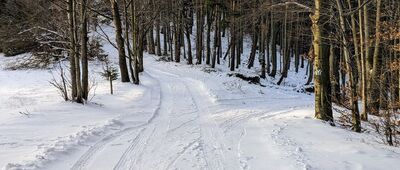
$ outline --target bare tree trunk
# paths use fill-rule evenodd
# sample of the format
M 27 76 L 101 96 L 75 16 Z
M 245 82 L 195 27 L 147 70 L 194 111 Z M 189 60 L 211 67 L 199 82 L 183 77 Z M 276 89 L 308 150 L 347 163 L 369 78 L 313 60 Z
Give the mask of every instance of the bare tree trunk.
M 277 83 L 277 85 L 279 85 L 283 82 L 284 78 L 287 78 L 289 68 L 290 64 L 290 45 L 291 39 L 290 32 L 290 26 L 288 26 L 288 12 L 286 8 L 285 12 L 284 27 L 284 31 L 282 35 L 283 41 L 283 67 L 281 73 L 281 77 Z
M 214 39 L 213 52 L 211 66 L 213 68 L 215 68 L 217 57 L 219 57 L 218 53 L 220 46 L 219 48 L 219 43 L 220 29 L 219 27 L 220 23 L 220 11 L 219 7 L 215 7 L 217 8 L 215 14 L 216 12 L 215 21 L 215 26 Z
M 138 60 L 137 35 L 136 15 L 135 12 L 136 12 L 135 7 L 135 1 L 132 1 L 130 5 L 131 11 L 131 20 L 132 38 L 132 46 L 134 51 L 133 56 L 133 63 L 129 63 L 132 64 L 134 69 L 134 73 L 133 78 L 134 76 L 133 83 L 135 84 L 139 84 L 140 80 L 139 79 L 139 69 Z
M 206 46 L 207 50 L 206 53 L 206 64 L 209 65 L 210 65 L 211 57 L 211 30 L 213 18 L 212 16 L 213 14 L 211 13 L 213 13 L 212 9 L 209 9 L 212 7 L 207 7 L 207 29 Z
M 231 38 L 231 47 L 230 64 L 230 71 L 234 71 L 235 70 L 235 66 L 236 48 L 240 48 L 238 47 L 237 46 L 237 39 L 236 20 L 235 16 L 233 16 L 230 30 Z M 236 9 L 236 1 L 232 1 L 231 3 L 232 7 L 232 11 L 235 11 Z
M 173 50 L 174 52 L 173 44 L 173 40 L 174 36 L 170 25 L 167 27 L 168 29 L 167 28 L 168 32 L 168 39 L 169 45 L 170 57 L 169 61 L 173 61 L 174 59 L 174 54 Z
M 81 0 L 81 46 L 81 52 L 82 72 L 82 95 L 83 99 L 87 100 L 88 98 L 88 93 L 89 89 L 88 84 L 88 65 L 87 50 L 88 52 L 87 44 L 88 40 L 87 19 L 87 0 Z
M 169 37 L 167 31 L 168 33 L 167 26 L 168 28 L 167 24 L 164 24 L 163 29 L 164 38 L 163 39 L 164 43 L 163 41 L 164 48 L 162 49 L 164 50 L 163 55 L 167 56 L 168 54 L 168 43 Z
M 334 47 L 333 43 L 331 41 L 330 48 L 330 74 L 332 75 L 331 79 L 332 85 L 332 100 L 337 103 L 341 103 L 340 86 L 340 82 L 339 84 L 340 79 L 339 72 L 340 68 L 339 67 L 340 65 L 337 52 L 334 51 L 337 51 Z
M 364 38 L 363 21 L 362 10 L 359 10 L 358 15 L 359 22 L 360 41 L 360 47 L 361 75 L 361 85 L 362 91 L 361 89 L 362 104 L 362 108 L 361 119 L 365 121 L 369 120 L 368 119 L 368 115 L 367 108 L 368 108 L 367 103 L 368 105 L 367 100 L 368 96 L 367 95 L 367 78 L 368 74 L 366 68 L 366 58 L 364 54 Z M 361 0 L 358 0 L 358 6 L 360 7 L 362 3 L 361 4 Z
M 299 40 L 297 39 L 294 41 L 295 45 L 294 44 L 295 52 L 295 57 L 294 55 L 295 59 L 295 72 L 298 73 L 299 69 L 300 60 L 299 45 Z M 300 31 L 299 30 L 299 23 L 297 23 L 296 26 L 296 32 Z M 297 14 L 297 20 L 300 20 L 299 19 L 299 14 Z M 298 22 L 300 21 L 298 21 L 296 21 Z
M 174 37 L 175 53 L 175 62 L 179 63 L 180 61 L 181 49 L 180 49 L 181 47 L 181 43 L 180 45 L 181 41 L 180 39 L 181 37 L 180 32 L 181 32 L 180 30 L 179 21 L 177 23 L 179 24 L 175 24 L 175 32 Z
M 371 74 L 371 102 L 370 106 L 371 110 L 371 114 L 375 115 L 379 115 L 379 111 L 380 107 L 379 105 L 380 101 L 380 80 L 382 63 L 382 59 L 379 54 L 381 38 L 380 31 L 381 33 L 381 24 L 380 20 L 381 14 L 381 0 L 376 0 L 377 4 L 376 5 L 377 9 L 376 10 L 376 18 L 375 29 L 376 27 L 375 36 L 375 44 L 373 56 L 373 64 Z
M 294 62 L 295 66 L 295 72 L 298 73 L 299 71 L 300 58 L 299 47 L 299 42 L 296 40 L 294 47 L 295 48 L 294 50 L 295 64 Z
M 126 58 L 125 49 L 124 40 L 122 36 L 122 29 L 121 18 L 118 4 L 116 0 L 111 0 L 111 4 L 113 15 L 113 20 L 116 32 L 115 33 L 116 37 L 116 41 L 118 49 L 119 60 L 119 64 L 121 79 L 122 82 L 130 82 L 128 70 L 126 62 Z
M 132 82 L 135 79 L 134 74 L 134 72 L 132 64 L 130 64 L 134 61 L 132 61 L 133 57 L 133 50 L 132 52 L 129 36 L 129 25 L 128 10 L 129 6 L 127 6 L 127 0 L 123 0 L 123 8 L 125 29 L 124 32 L 124 36 L 126 43 L 126 45 L 128 53 L 128 63 L 129 69 L 131 76 Z
M 313 79 L 314 74 L 312 73 L 314 73 L 313 64 L 311 61 L 309 61 L 307 66 L 308 70 L 308 77 L 307 81 L 305 85 L 307 85 L 311 84 L 311 83 Z
M 154 27 L 152 23 L 148 31 L 147 36 L 148 34 L 147 39 L 147 50 L 149 54 L 154 54 L 156 53 L 155 49 L 154 36 L 153 30 L 154 32 Z
M 186 25 L 185 27 L 186 29 L 185 33 L 187 41 L 187 60 L 188 64 L 191 64 L 189 65 L 193 64 L 192 46 L 191 45 L 190 30 L 191 30 L 190 26 Z
M 235 61 L 236 47 L 237 49 L 236 44 L 237 46 L 236 40 L 236 36 L 234 32 L 233 34 L 231 33 L 232 34 L 231 37 L 231 54 L 229 60 L 230 58 L 230 71 L 234 71 L 235 69 Z M 234 29 L 233 27 L 232 31 Z
M 331 107 L 330 98 L 330 94 L 329 69 L 327 71 L 326 65 L 328 56 L 324 56 L 327 50 L 326 45 L 322 44 L 322 38 L 321 23 L 324 23 L 324 20 L 321 20 L 320 10 L 321 10 L 321 0 L 314 0 L 315 6 L 314 13 L 311 17 L 312 25 L 313 41 L 314 51 L 314 69 L 315 75 L 314 73 L 315 95 L 315 117 L 323 120 L 333 122 L 333 117 Z M 328 63 L 328 69 L 329 65 Z
M 76 53 L 75 49 L 76 45 L 76 40 L 74 35 L 75 31 L 74 14 L 73 15 L 74 5 L 74 0 L 68 0 L 68 11 L 69 28 L 69 32 L 70 38 L 69 36 L 70 46 L 70 51 L 69 55 L 70 63 L 71 85 L 71 97 L 73 101 L 76 101 L 77 95 L 77 88 L 76 73 L 76 69 L 75 64 L 76 66 L 75 59 Z
M 75 52 L 75 60 L 76 78 L 75 76 L 77 87 L 77 93 L 76 102 L 79 103 L 83 103 L 82 89 L 81 74 L 81 68 L 80 64 L 81 64 L 80 56 L 78 52 L 79 51 L 78 44 L 77 44 L 73 47 Z M 78 27 L 77 29 L 78 21 L 78 6 L 76 1 L 74 0 L 73 1 L 73 10 L 72 10 L 74 26 L 74 38 L 76 43 L 78 40 Z
M 109 77 L 110 90 L 110 94 L 113 95 L 113 85 L 112 81 L 113 81 L 111 77 Z
M 158 20 L 156 24 L 156 48 L 157 46 L 156 51 L 157 56 L 161 56 L 162 55 L 161 48 L 161 44 L 160 29 L 160 21 Z
M 265 42 L 266 37 L 265 33 L 267 28 L 266 27 L 266 22 L 264 16 L 262 16 L 261 19 L 261 29 L 259 31 L 260 36 L 259 47 L 260 45 L 259 50 L 260 50 L 259 54 L 261 69 L 261 75 L 260 77 L 264 79 L 266 78 L 266 66 L 265 49 L 266 45 L 265 44 L 266 40 Z
M 365 106 L 367 106 L 367 110 L 370 111 L 371 95 L 370 91 L 371 87 L 372 84 L 370 83 L 374 80 L 371 80 L 371 76 L 370 72 L 372 68 L 371 64 L 372 65 L 370 53 L 370 36 L 369 17 L 368 4 L 367 4 L 363 6 L 364 19 L 363 17 L 364 25 L 364 48 L 365 54 L 364 52 L 365 66 L 365 71 L 367 83 L 366 94 L 367 92 L 367 100 L 368 104 Z M 363 1 L 365 0 L 361 0 Z
M 344 46 L 344 52 L 346 67 L 347 70 L 349 75 L 350 91 L 350 99 L 352 115 L 352 125 L 353 125 L 352 129 L 357 132 L 361 132 L 360 115 L 359 116 L 358 104 L 357 89 L 356 78 L 353 74 L 357 71 L 355 68 L 353 61 L 350 57 L 350 52 L 348 48 L 348 40 L 347 42 L 345 31 L 346 33 L 345 21 L 343 15 L 343 9 L 340 0 L 336 0 L 336 2 L 338 9 L 339 13 L 339 17 L 341 32 L 343 33 L 342 38 L 342 42 Z
M 253 30 L 252 41 L 252 45 L 250 54 L 247 68 L 249 69 L 254 66 L 254 62 L 256 57 L 256 53 L 257 49 L 259 36 L 258 33 L 259 35 L 258 23 L 254 23 L 253 28 L 254 26 Z
M 200 0 L 196 0 L 200 6 L 196 13 L 196 27 L 197 25 L 196 34 L 196 60 L 197 58 L 196 64 L 201 64 L 202 62 L 203 56 L 202 58 L 203 52 L 203 22 L 202 5 Z
M 144 71 L 143 59 L 144 47 L 145 49 L 144 44 L 145 34 L 143 28 L 142 29 L 139 25 L 138 34 L 137 32 L 138 40 L 137 39 L 138 46 L 138 50 L 137 48 L 138 54 L 137 58 L 138 62 L 138 67 L 139 73 Z
M 278 33 L 274 30 L 276 29 L 274 21 L 273 22 L 274 16 L 272 11 L 271 14 L 271 36 L 270 34 L 271 38 L 271 57 L 272 69 L 270 74 L 268 75 L 275 78 L 277 70 L 277 56 L 276 39 L 276 33 Z
M 220 59 L 221 59 L 223 54 L 222 49 L 222 31 L 224 31 L 221 22 L 223 14 L 223 13 L 219 6 L 218 8 L 219 12 L 218 12 L 219 14 L 217 15 L 219 15 L 217 23 L 218 25 L 217 43 L 218 43 L 217 60 L 217 64 L 220 64 Z

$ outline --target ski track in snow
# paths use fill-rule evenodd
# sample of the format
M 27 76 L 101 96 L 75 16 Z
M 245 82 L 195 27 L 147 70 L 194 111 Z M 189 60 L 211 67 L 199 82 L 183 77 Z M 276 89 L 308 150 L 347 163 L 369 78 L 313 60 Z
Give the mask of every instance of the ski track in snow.
M 136 126 L 126 128 L 117 132 L 115 132 L 105 137 L 91 147 L 85 152 L 73 166 L 71 169 L 75 170 L 79 170 L 84 169 L 92 158 L 95 157 L 95 154 L 109 143 L 114 140 L 123 135 L 131 133 L 136 130 L 140 128 L 144 127 L 143 129 L 139 130 L 139 132 L 133 141 L 135 141 L 140 137 L 141 133 L 145 130 L 145 126 L 149 124 L 158 116 L 162 98 L 161 96 L 160 89 L 160 84 L 157 80 L 150 76 L 149 77 L 156 81 L 156 88 L 153 87 L 152 91 L 151 89 L 151 99 L 153 100 L 152 104 L 154 104 L 154 100 L 158 100 L 156 102 L 156 108 L 150 119 L 149 119 L 143 124 Z M 155 95 L 160 95 L 157 97 L 153 96 Z M 120 162 L 117 163 L 120 164 Z
M 226 153 L 231 152 L 223 141 L 226 132 L 214 121 L 210 121 L 206 117 L 213 113 L 220 113 L 229 109 L 221 109 L 222 104 L 213 104 L 208 96 L 204 96 L 204 89 L 197 86 L 202 82 L 158 69 L 152 67 L 148 67 L 145 74 L 157 83 L 157 87 L 152 89 L 152 92 L 159 92 L 159 104 L 152 118 L 144 124 L 126 128 L 120 131 L 112 133 L 101 140 L 88 149 L 76 162 L 71 169 L 77 170 L 84 169 L 90 169 L 90 165 L 94 165 L 100 151 L 116 140 L 121 140 L 124 136 L 131 135 L 130 143 L 121 155 L 113 169 L 173 169 L 178 166 L 200 169 L 224 169 L 228 162 Z M 247 115 L 238 121 L 230 120 L 232 126 L 254 116 Z M 230 159 L 236 159 L 237 163 L 241 162 L 241 157 L 233 154 Z M 148 160 L 149 157 L 161 158 L 162 159 Z M 177 165 L 178 162 L 182 164 L 182 161 L 189 161 L 183 165 Z M 159 143 L 161 138 L 164 138 L 163 143 Z M 159 86 L 161 81 L 164 86 Z M 183 103 L 181 98 L 184 98 Z
M 251 119 L 264 120 L 279 115 L 285 114 L 299 108 L 309 107 L 309 105 L 300 105 L 287 109 L 275 108 L 268 112 L 251 110 L 234 110 L 244 102 L 255 103 L 268 102 L 264 99 L 247 97 L 234 99 L 215 99 L 204 94 L 210 93 L 202 85 L 201 81 L 188 77 L 184 77 L 149 65 L 144 73 L 157 85 L 151 88 L 152 100 L 149 105 L 157 106 L 150 119 L 142 124 L 124 128 L 106 136 L 88 148 L 72 166 L 72 170 L 93 169 L 98 161 L 107 161 L 98 158 L 109 153 L 104 151 L 113 143 L 122 143 L 129 141 L 120 154 L 112 153 L 114 155 L 120 155 L 112 169 L 116 170 L 135 169 L 175 169 L 179 166 L 183 169 L 226 169 L 239 168 L 244 170 L 251 168 L 248 163 L 253 156 L 245 156 L 242 149 L 242 141 L 246 136 L 246 129 L 242 124 Z M 283 139 L 274 137 L 276 143 L 289 145 L 288 140 Z M 234 114 L 224 118 L 218 117 L 226 112 L 231 112 Z M 292 157 L 301 162 L 302 156 Z M 226 141 L 234 138 L 238 141 Z M 240 134 L 233 134 L 238 130 Z

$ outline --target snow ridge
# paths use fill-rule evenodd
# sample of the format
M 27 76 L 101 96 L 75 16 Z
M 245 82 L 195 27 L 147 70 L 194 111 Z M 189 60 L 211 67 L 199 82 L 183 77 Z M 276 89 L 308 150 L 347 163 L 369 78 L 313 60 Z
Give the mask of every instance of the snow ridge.
M 79 145 L 83 145 L 85 143 L 90 140 L 95 140 L 101 136 L 107 133 L 109 130 L 123 126 L 123 123 L 115 119 L 110 119 L 112 120 L 106 121 L 104 125 L 92 127 L 88 126 L 81 126 L 82 130 L 74 134 L 65 137 L 61 137 L 55 140 L 53 144 L 41 145 L 37 146 L 37 150 L 35 153 L 35 159 L 31 160 L 27 160 L 17 163 L 8 163 L 3 169 L 7 170 L 27 169 L 26 170 L 32 169 L 36 169 L 41 167 L 48 162 L 52 161 L 57 159 L 57 154 L 63 154 L 68 153 L 68 151 L 75 147 Z

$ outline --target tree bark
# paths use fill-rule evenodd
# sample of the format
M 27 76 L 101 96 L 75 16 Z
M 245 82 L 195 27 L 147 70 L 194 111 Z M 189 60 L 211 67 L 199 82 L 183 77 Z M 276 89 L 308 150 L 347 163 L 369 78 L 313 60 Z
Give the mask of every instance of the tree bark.
M 197 26 L 196 33 L 196 60 L 197 58 L 196 64 L 201 64 L 202 62 L 203 56 L 202 58 L 203 52 L 203 17 L 201 4 L 200 0 L 197 0 L 198 4 L 200 4 L 200 6 L 196 13 L 196 28 Z
M 126 58 L 124 40 L 122 34 L 122 29 L 121 18 L 118 4 L 116 0 L 111 0 L 111 4 L 113 16 L 113 20 L 115 28 L 116 41 L 118 49 L 119 63 L 119 64 L 121 79 L 122 82 L 130 82 L 128 70 L 126 62 Z
M 156 55 L 158 56 L 162 56 L 161 48 L 161 44 L 160 29 L 160 21 L 158 20 L 156 24 Z
M 326 121 L 333 122 L 333 117 L 331 107 L 330 98 L 330 94 L 327 92 L 330 92 L 329 74 L 329 70 L 327 71 L 325 66 L 327 62 L 327 56 L 324 56 L 327 50 L 326 45 L 322 44 L 322 36 L 323 32 L 321 30 L 321 26 L 320 24 L 326 22 L 321 19 L 321 0 L 314 0 L 315 6 L 314 13 L 311 17 L 312 25 L 313 40 L 314 54 L 314 75 L 315 97 L 315 117 L 322 120 Z M 329 69 L 329 62 L 328 67 Z
M 335 102 L 340 104 L 341 103 L 340 86 L 340 82 L 339 84 L 340 78 L 339 73 L 340 67 L 339 69 L 340 63 L 338 57 L 337 49 L 335 49 L 335 48 L 332 42 L 331 41 L 330 48 L 330 74 L 332 75 L 331 79 L 332 89 L 332 100 Z
M 69 56 L 70 63 L 71 89 L 71 97 L 73 101 L 76 101 L 77 99 L 77 89 L 76 72 L 75 59 L 76 53 L 75 48 L 76 44 L 76 40 L 74 35 L 75 31 L 74 14 L 73 15 L 74 5 L 74 0 L 68 0 L 68 10 L 69 32 L 70 49 Z
M 361 68 L 361 86 L 362 108 L 361 119 L 365 121 L 369 120 L 368 119 L 368 115 L 367 108 L 368 108 L 367 103 L 368 105 L 367 98 L 368 98 L 367 93 L 367 78 L 368 74 L 366 68 L 366 59 L 364 53 L 364 38 L 363 21 L 362 10 L 359 10 L 358 15 L 359 22 L 360 42 L 360 58 L 361 64 L 360 62 Z M 358 0 L 358 6 L 360 7 L 362 3 L 361 0 Z
M 247 68 L 249 69 L 253 67 L 254 66 L 254 62 L 256 57 L 256 53 L 258 45 L 259 35 L 258 23 L 254 23 L 254 24 L 253 28 L 254 27 L 253 31 L 252 42 L 251 52 L 250 54 Z
M 273 22 L 274 16 L 272 12 L 271 13 L 271 43 L 271 57 L 272 69 L 270 74 L 268 75 L 270 76 L 274 78 L 275 78 L 277 70 L 277 56 L 276 39 L 276 29 L 274 21 Z
M 376 0 L 376 8 L 377 6 L 376 13 L 376 18 L 375 29 L 376 27 L 375 34 L 375 44 L 373 56 L 373 64 L 371 74 L 371 101 L 370 108 L 371 114 L 375 115 L 379 115 L 379 111 L 380 107 L 379 105 L 380 101 L 380 80 L 382 63 L 382 59 L 379 54 L 381 38 L 380 31 L 381 33 L 381 24 L 380 20 L 381 14 L 381 0 Z
M 139 70 L 138 59 L 137 36 L 136 20 L 135 7 L 135 1 L 132 1 L 130 5 L 131 13 L 131 20 L 132 38 L 132 47 L 134 51 L 133 56 L 133 60 L 132 58 L 133 63 L 129 63 L 133 65 L 134 73 L 133 77 L 134 77 L 133 83 L 135 84 L 139 84 L 140 80 L 139 79 Z
M 81 0 L 81 46 L 81 53 L 82 73 L 82 96 L 87 102 L 89 89 L 88 78 L 88 62 L 87 53 L 88 49 L 87 47 L 88 39 L 87 20 L 87 0 Z
M 206 46 L 207 50 L 206 51 L 206 64 L 209 65 L 210 65 L 211 57 L 211 30 L 213 19 L 212 14 L 213 12 L 211 7 L 207 7 L 207 29 Z
M 348 42 L 346 38 L 345 32 L 346 32 L 345 22 L 343 14 L 343 9 L 340 0 L 336 0 L 336 2 L 338 9 L 339 13 L 339 17 L 341 32 L 344 34 L 340 37 L 342 37 L 342 41 L 344 48 L 344 52 L 346 67 L 347 70 L 349 75 L 350 92 L 350 99 L 352 115 L 352 129 L 356 132 L 361 132 L 360 115 L 359 116 L 358 102 L 357 89 L 356 78 L 354 75 L 357 71 L 355 68 L 353 60 L 350 57 L 350 52 L 348 48 Z

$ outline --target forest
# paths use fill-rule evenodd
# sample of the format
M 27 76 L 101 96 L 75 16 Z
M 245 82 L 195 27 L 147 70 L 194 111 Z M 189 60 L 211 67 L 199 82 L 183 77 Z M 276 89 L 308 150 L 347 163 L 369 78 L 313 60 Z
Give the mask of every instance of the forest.
M 345 129 L 355 135 L 376 135 L 383 147 L 400 147 L 400 1 L 396 0 L 34 0 L 0 0 L 0 54 L 14 62 L 6 64 L 5 70 L 57 70 L 48 83 L 63 100 L 85 107 L 92 107 L 91 96 L 97 90 L 91 77 L 100 72 L 112 94 L 121 95 L 121 89 L 151 88 L 152 92 L 148 94 L 152 101 L 156 92 L 160 93 L 160 104 L 156 112 L 161 116 L 169 107 L 172 114 L 175 107 L 182 109 L 196 107 L 199 113 L 208 112 L 216 112 L 210 103 L 203 101 L 202 96 L 216 90 L 217 84 L 210 85 L 211 92 L 205 92 L 204 88 L 193 80 L 181 78 L 187 76 L 199 76 L 197 72 L 192 74 L 193 70 L 200 69 L 208 74 L 224 75 L 214 81 L 225 81 L 226 74 L 246 83 L 244 88 L 259 89 L 259 93 L 269 95 L 264 90 L 278 95 L 282 89 L 290 89 L 296 95 L 312 96 L 308 112 L 316 119 L 324 122 L 324 129 Z M 164 122 L 158 120 L 155 113 L 154 122 L 151 117 L 140 134 L 136 137 L 150 135 L 148 126 Z M 165 107 L 163 103 L 170 94 L 178 97 L 169 101 L 182 102 L 182 104 Z M 142 166 L 142 168 L 166 169 L 187 166 L 174 163 L 167 167 L 149 166 Z M 3 73 L 0 78 L 0 92 L 6 93 L 7 88 L 1 88 L 1 84 L 8 81 L 7 75 L 12 73 Z M 261 103 L 253 108 L 247 104 L 245 109 L 254 109 L 263 106 L 272 108 L 279 103 L 278 99 L 273 105 Z M 256 97 L 248 95 L 246 100 L 236 99 L 244 103 L 256 103 Z M 176 67 L 184 67 L 174 76 L 166 72 Z M 206 169 L 219 169 L 218 163 L 208 162 Z M 114 168 L 121 169 L 127 168 L 127 162 L 118 162 Z M 71 169 L 86 169 L 78 160 Z M 157 79 L 160 89 L 153 89 L 155 85 L 149 83 L 151 79 Z M 304 169 L 323 168 L 323 166 L 313 166 L 306 163 Z M 298 76 L 302 78 L 293 88 L 290 84 Z M 242 169 L 245 169 L 251 160 L 241 161 Z M 207 131 L 205 127 L 200 134 L 214 134 L 213 130 Z M 266 101 L 275 102 L 273 97 L 260 97 Z M 91 63 L 101 63 L 95 72 Z M 321 130 L 320 139 L 331 130 Z M 22 168 L 8 164 L 5 169 Z M 230 103 L 232 109 L 239 109 L 236 103 Z M 31 111 L 18 111 L 29 117 Z M 195 103 L 190 106 L 179 98 Z M 169 91 L 165 91 L 166 86 L 176 86 Z M 148 64 L 150 58 L 155 58 L 155 63 Z M 207 74 L 202 81 L 207 85 Z M 297 106 L 284 106 L 298 110 Z M 249 122 L 254 115 L 244 119 Z M 237 117 L 231 121 L 243 121 Z M 124 134 L 123 130 L 114 134 Z M 219 140 L 218 135 L 214 135 L 215 140 Z M 193 169 L 203 169 L 201 165 Z M 253 169 L 263 169 L 254 165 Z M 30 54 L 25 57 L 17 57 L 25 54 Z M 192 142 L 188 147 L 195 147 Z M 128 152 L 135 161 L 135 156 Z M 363 166 L 366 170 L 372 167 Z M 7 99 L 1 99 L 5 104 Z M 400 151 L 394 150 L 397 155 Z M 213 152 L 205 150 L 209 154 Z

